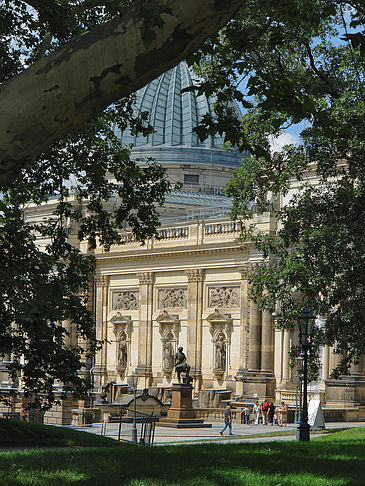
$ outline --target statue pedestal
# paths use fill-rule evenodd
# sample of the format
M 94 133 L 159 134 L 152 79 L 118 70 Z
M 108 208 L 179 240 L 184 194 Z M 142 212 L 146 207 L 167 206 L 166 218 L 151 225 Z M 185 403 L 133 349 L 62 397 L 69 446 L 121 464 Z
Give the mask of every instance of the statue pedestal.
M 192 407 L 192 393 L 193 387 L 189 384 L 184 384 L 176 383 L 172 385 L 172 401 L 171 406 L 166 417 L 161 417 L 157 423 L 160 426 L 178 428 L 196 428 L 203 427 L 207 428 L 213 426 L 210 424 L 205 424 L 203 419 L 197 419 L 195 410 Z

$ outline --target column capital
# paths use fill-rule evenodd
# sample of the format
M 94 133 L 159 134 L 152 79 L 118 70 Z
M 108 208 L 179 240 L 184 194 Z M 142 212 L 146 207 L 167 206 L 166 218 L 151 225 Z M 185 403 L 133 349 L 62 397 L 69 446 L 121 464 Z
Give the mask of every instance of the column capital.
M 254 263 L 250 262 L 247 262 L 238 267 L 238 270 L 241 274 L 241 279 L 246 280 L 248 279 L 251 273 L 252 273 L 258 268 L 259 264 L 255 262 Z
M 186 274 L 188 278 L 188 282 L 201 282 L 203 279 L 204 274 L 204 270 L 200 269 L 195 269 L 193 270 L 189 270 L 185 271 Z
M 150 272 L 145 272 L 141 273 L 137 273 L 137 276 L 139 280 L 139 283 L 142 284 L 146 285 L 147 284 L 153 284 L 154 282 L 154 273 Z
M 95 278 L 95 283 L 97 287 L 107 287 L 109 283 L 110 278 L 109 275 L 97 275 Z

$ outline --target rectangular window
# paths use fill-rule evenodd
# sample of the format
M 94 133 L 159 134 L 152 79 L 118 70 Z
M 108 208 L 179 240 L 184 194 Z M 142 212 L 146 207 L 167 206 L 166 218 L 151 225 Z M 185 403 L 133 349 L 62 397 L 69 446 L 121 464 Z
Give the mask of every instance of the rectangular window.
M 199 175 L 184 174 L 184 184 L 199 184 Z

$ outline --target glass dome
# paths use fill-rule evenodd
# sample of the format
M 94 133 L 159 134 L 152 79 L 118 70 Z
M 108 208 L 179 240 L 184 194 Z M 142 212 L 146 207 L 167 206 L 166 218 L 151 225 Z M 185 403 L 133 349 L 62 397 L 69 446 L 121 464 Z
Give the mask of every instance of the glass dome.
M 134 148 L 132 152 L 135 157 L 152 157 L 163 165 L 167 162 L 174 163 L 192 163 L 211 164 L 213 159 L 218 163 L 228 166 L 236 167 L 240 165 L 241 155 L 235 152 L 227 152 L 221 149 L 223 142 L 223 137 L 217 136 L 208 138 L 202 144 L 192 130 L 207 112 L 214 118 L 212 107 L 215 98 L 208 98 L 204 95 L 197 96 L 196 91 L 182 92 L 184 88 L 189 87 L 197 83 L 186 62 L 184 61 L 151 82 L 136 93 L 136 114 L 148 111 L 149 115 L 148 121 L 153 127 L 155 131 L 147 137 L 133 136 L 129 130 L 117 133 L 124 145 L 132 144 Z M 238 117 L 242 116 L 238 107 L 234 105 Z

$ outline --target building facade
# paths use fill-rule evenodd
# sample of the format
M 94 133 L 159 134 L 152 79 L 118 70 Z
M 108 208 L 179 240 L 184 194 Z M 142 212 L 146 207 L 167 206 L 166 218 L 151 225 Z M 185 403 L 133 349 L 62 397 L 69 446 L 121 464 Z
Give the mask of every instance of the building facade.
M 229 220 L 230 200 L 223 194 L 223 188 L 241 163 L 242 155 L 234 151 L 228 152 L 222 149 L 223 139 L 219 136 L 200 143 L 192 129 L 206 112 L 213 115 L 212 106 L 214 100 L 181 90 L 192 85 L 194 80 L 186 64 L 182 63 L 137 92 L 136 113 L 147 111 L 155 132 L 147 137 L 134 137 L 127 131 L 119 134 L 123 143 L 134 143 L 133 156 L 143 162 L 146 157 L 152 157 L 166 167 L 170 181 L 182 187 L 170 193 L 163 208 L 159 209 L 162 224 L 157 237 L 141 246 L 127 230 L 123 231 L 124 246 L 113 246 L 108 253 L 101 246 L 95 249 L 96 267 L 92 294 L 97 336 L 104 344 L 89 367 L 94 383 L 92 406 L 113 404 L 115 396 L 102 394 L 107 385 L 112 383 L 121 388 L 129 384 L 132 373 L 138 373 L 140 389 L 158 390 L 159 397 L 164 398 L 175 380 L 174 359 L 178 346 L 183 346 L 190 367 L 196 396 L 207 390 L 227 393 L 232 398 L 249 403 L 266 398 L 279 403 L 282 399 L 290 405 L 295 404 L 298 387 L 296 371 L 289 366 L 289 352 L 292 345 L 298 342 L 297 330 L 275 330 L 274 317 L 249 299 L 249 273 L 263 258 L 249 241 L 240 241 L 240 224 Z M 336 381 L 329 378 L 338 358 L 330 348 L 323 348 L 320 381 L 312 385 L 309 395 L 321 399 L 323 406 L 336 417 L 354 419 L 361 417 L 365 403 L 365 359 L 351 368 L 351 375 Z M 53 423 L 71 423 L 72 410 L 83 409 L 91 403 L 69 401 L 46 414 L 46 421 Z M 278 228 L 274 213 L 254 214 L 253 221 L 259 231 L 274 235 Z M 52 202 L 45 207 L 35 208 L 29 217 L 35 219 L 43 217 L 53 209 Z M 1 386 L 3 390 L 11 388 L 0 368 Z M 74 231 L 69 238 L 82 249 Z

